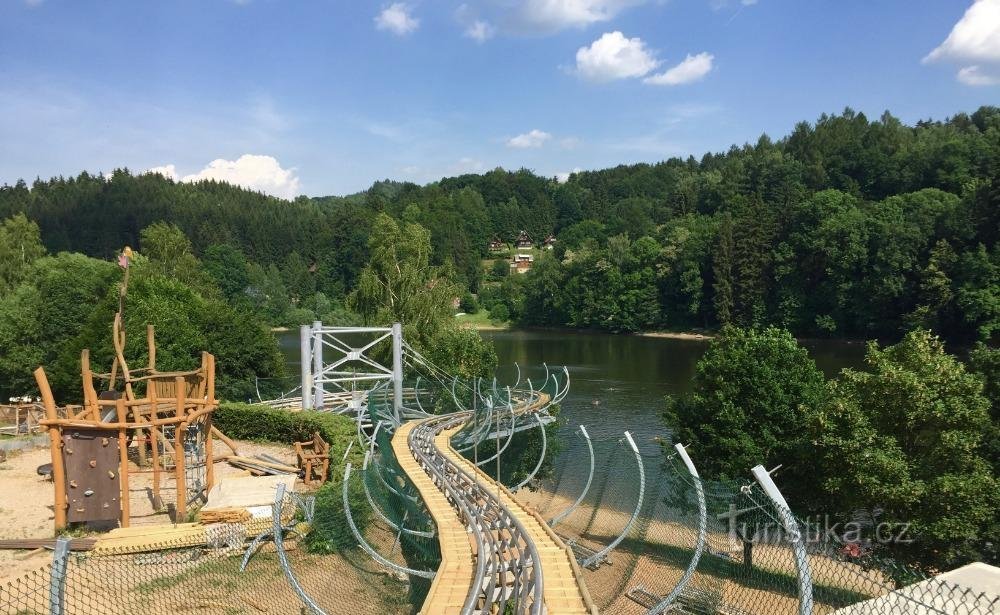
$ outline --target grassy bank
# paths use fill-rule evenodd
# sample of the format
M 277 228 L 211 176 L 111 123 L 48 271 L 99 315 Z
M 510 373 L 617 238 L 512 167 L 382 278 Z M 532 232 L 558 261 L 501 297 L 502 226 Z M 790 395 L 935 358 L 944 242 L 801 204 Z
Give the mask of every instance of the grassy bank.
M 512 323 L 508 321 L 500 322 L 495 322 L 490 320 L 488 312 L 482 309 L 473 314 L 460 313 L 455 316 L 457 322 L 462 325 L 471 328 L 479 330 L 505 330 L 511 328 Z

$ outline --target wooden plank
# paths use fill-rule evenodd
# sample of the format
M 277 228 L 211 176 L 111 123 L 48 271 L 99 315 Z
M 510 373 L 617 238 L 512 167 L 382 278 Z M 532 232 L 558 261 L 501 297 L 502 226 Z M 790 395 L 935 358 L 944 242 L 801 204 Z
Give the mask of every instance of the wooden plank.
M 25 538 L 23 539 L 6 539 L 0 540 L 0 549 L 5 550 L 26 550 L 49 549 L 54 548 L 56 541 L 55 539 L 41 538 Z M 84 551 L 91 550 L 96 543 L 96 539 L 88 538 L 70 539 L 70 550 L 79 551 Z

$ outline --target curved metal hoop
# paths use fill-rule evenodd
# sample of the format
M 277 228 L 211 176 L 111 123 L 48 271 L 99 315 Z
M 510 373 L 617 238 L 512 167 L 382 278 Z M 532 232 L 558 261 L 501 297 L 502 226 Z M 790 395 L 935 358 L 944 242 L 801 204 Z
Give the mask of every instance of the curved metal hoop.
M 498 449 L 495 454 L 487 459 L 481 460 L 475 465 L 481 466 L 496 459 L 506 451 L 512 441 L 515 432 L 516 420 L 516 416 L 511 405 L 508 405 L 508 409 L 511 417 L 511 426 L 505 443 L 502 448 Z M 500 427 L 498 419 L 497 431 L 499 431 Z
M 368 467 L 370 456 L 367 452 L 363 464 L 363 475 L 361 480 L 366 496 L 366 498 L 371 508 L 381 520 L 390 526 L 396 531 L 408 534 L 427 538 L 431 538 L 435 536 L 434 531 L 428 531 L 414 530 L 395 523 L 389 518 L 375 502 L 370 490 L 368 483 L 366 471 Z
M 684 589 L 692 577 L 703 553 L 707 535 L 707 510 L 704 489 L 697 470 L 682 444 L 676 443 L 675 448 L 685 465 L 692 478 L 697 495 L 699 516 L 697 541 L 692 559 L 681 578 L 671 592 L 658 603 L 648 610 L 645 615 L 658 615 L 662 613 L 674 602 Z
M 281 566 L 287 579 L 295 592 L 303 602 L 314 613 L 318 615 L 326 615 L 325 611 L 320 608 L 304 589 L 299 582 L 290 566 L 284 546 L 283 529 L 281 523 L 282 510 L 285 494 L 285 487 L 284 483 L 278 483 L 272 513 L 272 518 L 274 534 L 274 542 Z
M 601 562 L 623 541 L 637 520 L 645 497 L 645 474 L 644 465 L 638 449 L 630 433 L 627 430 L 624 435 L 634 454 L 637 464 L 639 472 L 639 492 L 634 510 L 630 518 L 619 535 L 606 546 L 589 557 L 580 562 L 581 567 L 588 567 Z
M 350 509 L 348 494 L 348 483 L 351 471 L 351 464 L 348 462 L 345 467 L 345 471 L 342 488 L 342 496 L 345 515 L 348 525 L 358 544 L 363 550 L 377 562 L 391 569 L 404 574 L 430 579 L 435 578 L 436 572 L 417 570 L 401 566 L 387 559 L 380 554 L 365 541 L 355 524 Z
M 582 503 L 588 492 L 591 486 L 594 474 L 595 466 L 595 459 L 593 447 L 591 439 L 585 428 L 581 423 L 579 429 L 586 442 L 589 454 L 589 471 L 587 480 L 581 493 L 575 501 L 571 505 L 555 516 L 548 523 L 550 527 L 553 527 L 569 515 Z
M 547 435 L 545 430 L 545 426 L 539 415 L 535 414 L 534 416 L 538 424 L 542 439 L 542 447 L 537 464 L 527 477 L 510 490 L 515 493 L 533 479 L 541 467 L 545 458 L 547 445 Z

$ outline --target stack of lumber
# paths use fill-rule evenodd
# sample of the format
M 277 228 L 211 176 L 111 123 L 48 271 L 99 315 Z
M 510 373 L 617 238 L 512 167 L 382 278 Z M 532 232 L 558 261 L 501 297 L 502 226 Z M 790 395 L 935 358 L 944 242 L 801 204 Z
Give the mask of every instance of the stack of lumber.
M 235 507 L 227 507 L 200 511 L 199 519 L 202 524 L 221 523 L 245 523 L 251 520 L 253 516 L 250 511 L 245 508 Z
M 206 527 L 193 523 L 117 528 L 98 538 L 92 550 L 98 554 L 114 554 L 137 553 L 173 548 L 197 546 L 207 544 Z
M 227 455 L 220 457 L 234 466 L 248 471 L 255 476 L 290 474 L 299 474 L 299 468 L 285 463 L 280 460 L 269 455 L 260 454 L 253 457 L 248 457 L 236 455 Z
M 287 494 L 293 491 L 296 476 L 291 474 L 282 474 L 273 476 L 239 476 L 222 478 L 209 491 L 206 504 L 199 513 L 200 523 L 243 523 L 248 524 L 259 519 L 264 524 L 270 523 L 275 495 L 279 484 L 284 484 Z

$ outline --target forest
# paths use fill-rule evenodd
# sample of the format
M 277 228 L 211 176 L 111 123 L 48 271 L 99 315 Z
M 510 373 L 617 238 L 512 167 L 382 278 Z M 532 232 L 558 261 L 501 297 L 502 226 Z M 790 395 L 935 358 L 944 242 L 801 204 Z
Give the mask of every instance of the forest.
M 426 186 L 382 180 L 358 195 L 283 200 L 217 182 L 175 183 L 159 175 L 118 170 L 108 177 L 86 174 L 0 187 L 0 220 L 22 213 L 37 225 L 48 253 L 73 252 L 109 260 L 126 244 L 143 250 L 142 230 L 161 221 L 177 226 L 190 241 L 191 251 L 220 286 L 226 299 L 244 304 L 271 325 L 293 325 L 316 318 L 347 323 L 359 318 L 344 305 L 369 257 L 368 236 L 378 213 L 430 230 L 430 264 L 442 268 L 493 315 L 524 325 L 577 327 L 615 331 L 715 329 L 727 324 L 781 326 L 800 336 L 900 339 L 904 332 L 919 326 L 961 343 L 990 339 L 1000 328 L 1000 107 L 983 107 L 973 112 L 907 126 L 887 112 L 874 121 L 852 110 L 797 124 L 787 136 L 776 140 L 763 134 L 756 142 L 701 156 L 576 173 L 563 183 L 524 169 L 445 178 Z M 512 242 L 523 229 L 537 242 L 552 234 L 558 241 L 526 275 L 509 276 L 505 267 L 484 267 L 491 239 Z

